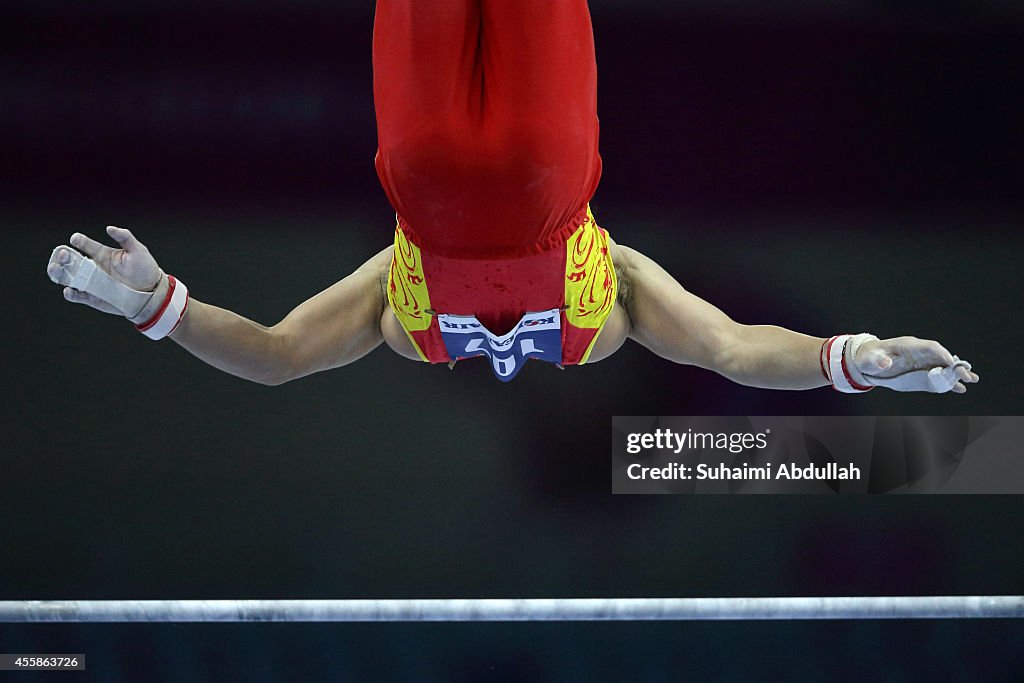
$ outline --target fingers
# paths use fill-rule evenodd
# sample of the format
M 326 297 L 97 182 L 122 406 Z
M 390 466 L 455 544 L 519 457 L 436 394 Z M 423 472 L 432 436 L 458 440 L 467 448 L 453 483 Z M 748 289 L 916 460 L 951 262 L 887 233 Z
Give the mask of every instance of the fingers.
M 112 249 L 88 237 L 81 233 L 74 233 L 70 239 L 70 244 L 90 257 L 97 262 Z
M 63 275 L 63 269 L 71 262 L 71 254 L 67 249 L 59 248 L 51 258 L 50 262 L 47 265 L 46 271 L 49 278 L 56 283 L 60 283 Z
M 959 381 L 952 387 L 951 391 L 958 394 L 962 394 L 967 392 L 967 384 L 977 383 L 980 379 L 977 374 L 961 366 L 956 368 L 956 374 Z
M 959 380 L 964 383 L 977 383 L 980 379 L 978 375 L 975 373 L 962 366 L 956 367 L 956 374 Z
M 107 232 L 124 250 L 129 251 L 138 248 L 140 243 L 129 230 L 114 226 L 107 226 Z
M 63 290 L 64 297 L 68 302 L 85 304 L 93 308 L 106 313 L 121 315 L 121 312 L 106 302 L 90 294 L 66 286 Z

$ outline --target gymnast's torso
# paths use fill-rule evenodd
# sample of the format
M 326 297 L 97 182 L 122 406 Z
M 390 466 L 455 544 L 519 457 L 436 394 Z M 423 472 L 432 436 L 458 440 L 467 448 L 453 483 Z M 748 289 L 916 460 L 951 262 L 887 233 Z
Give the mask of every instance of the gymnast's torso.
M 487 354 L 499 378 L 511 379 L 528 357 L 569 366 L 597 359 L 611 343 L 600 339 L 616 305 L 617 283 L 609 234 L 598 225 L 588 206 L 601 177 L 593 37 L 586 3 L 511 3 L 452 0 L 443 7 L 378 1 L 374 35 L 374 98 L 378 131 L 377 174 L 397 217 L 393 258 L 387 286 L 388 303 L 395 320 L 384 329 L 406 336 L 386 332 L 390 345 L 426 362 L 441 363 Z

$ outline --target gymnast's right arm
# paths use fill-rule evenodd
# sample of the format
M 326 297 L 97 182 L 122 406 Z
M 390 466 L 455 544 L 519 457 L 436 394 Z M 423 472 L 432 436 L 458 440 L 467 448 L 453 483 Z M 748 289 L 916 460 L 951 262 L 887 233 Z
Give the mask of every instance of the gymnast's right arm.
M 381 285 L 381 271 L 390 265 L 391 251 L 387 249 L 372 258 L 351 274 L 298 306 L 276 325 L 266 327 L 227 310 L 192 299 L 187 311 L 170 338 L 201 360 L 228 373 L 262 384 L 276 385 L 321 371 L 344 366 L 361 358 L 377 347 L 383 339 L 380 329 L 380 321 L 385 301 Z
M 386 301 L 382 285 L 391 261 L 391 247 L 375 255 L 350 275 L 296 307 L 276 325 L 268 327 L 221 308 L 191 298 L 168 336 L 195 356 L 214 367 L 244 379 L 267 385 L 276 385 L 323 370 L 343 366 L 366 355 L 383 341 L 380 324 Z M 168 317 L 167 302 L 172 301 L 174 279 L 163 274 L 146 247 L 126 230 L 110 226 L 108 233 L 122 248 L 113 249 L 76 232 L 70 243 L 75 249 L 60 247 L 55 249 L 46 270 L 51 279 L 64 286 L 64 297 L 69 301 L 86 304 L 105 312 L 124 315 L 138 325 Z M 92 259 L 98 271 L 88 279 L 73 280 L 75 267 Z M 74 249 L 79 250 L 90 259 L 83 259 Z

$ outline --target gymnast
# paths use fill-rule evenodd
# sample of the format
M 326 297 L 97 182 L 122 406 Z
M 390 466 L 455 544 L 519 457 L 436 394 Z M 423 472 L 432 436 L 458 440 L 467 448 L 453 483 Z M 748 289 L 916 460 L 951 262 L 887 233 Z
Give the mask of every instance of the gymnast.
M 165 273 L 145 246 L 127 229 L 109 226 L 106 233 L 120 246 L 114 249 L 77 232 L 52 252 L 46 271 L 67 300 L 126 317 L 150 339 L 168 337 L 212 367 L 270 386 L 357 361 L 383 342 L 400 355 L 420 362 L 449 363 L 484 355 L 498 379 L 510 381 L 531 358 L 565 367 L 605 359 L 630 338 L 665 359 L 709 369 L 746 386 L 781 389 L 808 389 L 825 386 L 856 394 L 882 385 L 899 391 L 964 392 L 979 376 L 938 342 L 907 336 L 882 340 L 865 333 L 816 338 L 772 325 L 743 325 L 687 290 L 650 258 L 615 241 L 597 224 L 588 206 L 601 176 L 596 105 L 596 65 L 592 29 L 586 0 L 377 0 L 373 38 L 373 87 L 378 137 L 376 171 L 397 217 L 393 243 L 345 278 L 296 307 L 270 328 L 191 297 L 184 283 Z

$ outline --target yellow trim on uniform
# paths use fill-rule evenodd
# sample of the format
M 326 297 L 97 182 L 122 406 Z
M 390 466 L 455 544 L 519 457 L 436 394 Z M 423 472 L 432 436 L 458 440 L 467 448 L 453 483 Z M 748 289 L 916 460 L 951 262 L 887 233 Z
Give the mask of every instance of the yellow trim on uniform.
M 598 330 L 578 364 L 583 364 L 587 361 L 601 330 L 615 306 L 617 291 L 617 279 L 611 256 L 607 232 L 598 227 L 588 205 L 586 221 L 568 238 L 566 249 L 565 314 L 568 322 L 578 328 Z
M 411 334 L 414 331 L 425 331 L 430 327 L 432 316 L 427 312 L 431 307 L 428 289 L 425 280 L 420 249 L 406 238 L 402 230 L 396 227 L 395 233 L 394 254 L 388 278 L 387 294 L 390 306 L 421 359 L 426 362 L 429 361 Z

